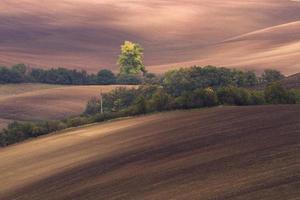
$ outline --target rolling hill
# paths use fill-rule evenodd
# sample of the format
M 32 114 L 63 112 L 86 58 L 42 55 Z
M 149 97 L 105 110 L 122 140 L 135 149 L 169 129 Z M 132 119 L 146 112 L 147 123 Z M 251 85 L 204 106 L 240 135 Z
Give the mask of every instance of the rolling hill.
M 68 130 L 8 147 L 0 150 L 0 199 L 11 200 L 15 199 L 22 200 L 58 200 L 71 199 L 75 200 L 104 199 L 144 199 L 174 199 L 204 200 L 212 199 L 251 200 L 255 199 L 268 200 L 290 200 L 299 198 L 299 189 L 300 127 L 300 106 L 286 106 L 228 107 L 222 107 L 189 111 L 177 111 L 119 120 Z
M 287 88 L 296 89 L 300 89 L 300 73 L 298 73 L 293 75 L 292 75 L 282 80 L 281 83 L 283 85 Z
M 55 85 L 33 84 L 18 84 L 14 85 L 6 85 L 0 86 L 0 127 L 4 127 L 7 123 L 15 120 L 26 121 L 49 120 L 63 119 L 64 118 L 81 114 L 84 110 L 87 102 L 90 98 L 98 96 L 101 90 L 103 93 L 108 92 L 115 88 L 121 86 L 63 86 Z
M 71 68 L 81 68 L 90 71 L 96 71 L 101 67 L 116 70 L 116 62 L 120 45 L 125 40 L 130 40 L 140 43 L 145 49 L 145 62 L 150 71 L 162 73 L 171 68 L 182 66 L 186 67 L 194 64 L 205 65 L 219 65 L 227 67 L 254 69 L 258 71 L 270 67 L 282 70 L 287 76 L 300 71 L 299 51 L 300 33 L 299 23 L 300 19 L 300 1 L 282 0 L 225 0 L 221 2 L 217 0 L 179 0 L 175 2 L 170 0 L 154 0 L 150 2 L 145 0 L 134 1 L 126 0 L 115 1 L 111 0 L 66 0 L 41 1 L 37 0 L 1 0 L 0 5 L 0 64 L 9 65 L 22 62 L 31 66 L 52 67 L 63 66 Z
M 271 68 L 290 73 L 296 73 L 300 71 L 300 60 L 298 59 L 300 56 L 300 21 L 298 21 L 271 27 L 252 32 L 232 38 L 230 38 L 219 43 L 205 47 L 202 51 L 202 59 L 195 60 L 181 63 L 169 64 L 167 65 L 150 67 L 151 71 L 161 73 L 168 69 L 176 68 L 182 66 L 205 65 L 212 63 L 219 66 L 230 66 L 236 68 L 254 69 L 259 73 L 263 72 L 264 69 Z

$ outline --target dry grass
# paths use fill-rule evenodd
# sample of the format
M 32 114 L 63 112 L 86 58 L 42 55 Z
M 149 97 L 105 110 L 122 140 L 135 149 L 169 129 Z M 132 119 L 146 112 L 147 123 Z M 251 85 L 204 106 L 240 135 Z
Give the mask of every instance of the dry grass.
M 87 102 L 91 97 L 98 96 L 101 90 L 105 93 L 110 91 L 115 88 L 121 86 L 58 86 L 38 84 L 19 84 L 15 85 L 6 85 L 0 87 L 0 117 L 2 126 L 12 120 L 28 121 L 37 120 L 61 119 L 67 117 L 81 114 L 84 110 Z
M 229 107 L 165 113 L 104 123 L 66 131 L 12 146 L 0 150 L 0 198 L 7 200 L 17 199 L 22 200 L 54 200 L 71 199 L 75 200 L 100 199 L 144 199 L 173 199 L 206 200 L 210 199 L 251 200 L 255 199 L 268 200 L 290 200 L 298 198 L 299 174 L 300 139 L 299 135 L 300 125 L 300 106 L 260 106 L 258 107 Z
M 131 40 L 141 43 L 145 49 L 146 63 L 153 72 L 163 72 L 174 66 L 188 66 L 192 64 L 198 64 L 205 65 L 209 64 L 233 67 L 255 69 L 259 71 L 263 68 L 272 67 L 280 69 L 288 75 L 299 71 L 299 34 L 300 5 L 299 1 L 280 0 L 223 0 L 220 4 L 220 0 L 179 0 L 175 2 L 170 0 L 154 0 L 150 2 L 146 0 L 135 1 L 123 0 L 118 1 L 108 0 L 54 0 L 50 1 L 30 0 L 1 0 L 0 5 L 1 12 L 0 21 L 0 64 L 10 64 L 22 62 L 43 67 L 64 66 L 72 68 L 83 68 L 90 71 L 97 71 L 99 67 L 116 69 L 116 62 L 120 44 L 125 40 Z

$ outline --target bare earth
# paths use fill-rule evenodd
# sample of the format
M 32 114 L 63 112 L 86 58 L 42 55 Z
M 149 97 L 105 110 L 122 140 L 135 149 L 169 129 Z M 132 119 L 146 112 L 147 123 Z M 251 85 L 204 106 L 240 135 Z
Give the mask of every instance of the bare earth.
M 34 66 L 39 66 L 47 68 L 61 66 L 72 68 L 80 68 L 92 71 L 97 71 L 99 67 L 115 69 L 120 44 L 125 40 L 131 40 L 140 43 L 145 49 L 146 64 L 150 71 L 162 73 L 171 68 L 182 66 L 186 67 L 194 64 L 207 65 L 220 65 L 229 67 L 253 69 L 260 71 L 265 68 L 274 68 L 282 70 L 287 75 L 300 72 L 300 2 L 288 0 L 184 0 L 154 0 L 150 1 L 146 0 L 53 0 L 49 1 L 31 0 L 0 0 L 0 64 L 9 65 L 22 62 Z
M 188 111 L 179 111 L 120 120 L 65 131 L 61 133 L 36 139 L 12 146 L 0 150 L 0 199 L 11 200 L 64 200 L 69 199 L 76 200 L 125 199 L 150 200 L 156 199 L 223 200 L 251 200 L 255 199 L 266 200 L 294 200 L 299 197 L 300 171 L 300 106 L 292 106 L 227 107 Z
M 101 89 L 103 93 L 108 92 L 115 88 L 121 86 L 63 86 L 55 85 L 33 84 L 18 84 L 14 85 L 4 85 L 0 86 L 0 128 L 4 126 L 9 122 L 15 120 L 25 121 L 40 120 L 52 120 L 65 118 L 71 116 L 76 116 L 80 114 L 84 111 L 87 102 L 90 98 L 99 96 Z

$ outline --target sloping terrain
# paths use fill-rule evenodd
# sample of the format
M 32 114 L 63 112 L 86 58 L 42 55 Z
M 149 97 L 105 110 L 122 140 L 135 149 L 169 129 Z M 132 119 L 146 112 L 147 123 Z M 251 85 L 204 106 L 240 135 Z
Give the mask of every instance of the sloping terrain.
M 228 39 L 216 44 L 205 47 L 201 52 L 201 59 L 180 63 L 169 64 L 167 65 L 150 67 L 151 71 L 162 72 L 168 69 L 185 66 L 202 65 L 206 65 L 210 63 L 220 66 L 228 66 L 237 68 L 254 69 L 258 72 L 261 72 L 265 69 L 271 68 L 279 70 L 288 74 L 300 72 L 300 21 L 299 21 L 289 23 L 271 27 L 256 31 L 236 37 Z
M 286 78 L 281 81 L 282 85 L 283 85 L 287 88 L 296 89 L 294 88 L 300 89 L 300 73 L 298 73 L 293 75 L 292 75 Z
M 108 92 L 115 88 L 121 86 L 67 86 L 35 84 L 17 84 L 15 85 L 6 85 L 0 86 L 0 127 L 6 125 L 8 121 L 17 120 L 25 121 L 38 120 L 51 120 L 60 119 L 81 114 L 84 110 L 87 102 L 90 98 L 99 96 L 101 89 L 103 93 Z
M 14 103 L 13 98 L 19 95 L 21 95 L 25 93 L 30 92 L 41 90 L 54 88 L 59 87 L 63 87 L 58 85 L 37 84 L 7 84 L 5 85 L 0 85 L 0 101 L 1 103 L 1 99 L 7 99 L 5 98 L 10 97 L 12 98 L 7 98 L 13 100 L 9 103 L 13 104 Z M 0 130 L 6 127 L 10 122 L 14 121 L 14 118 L 18 118 L 18 114 L 16 113 L 15 112 L 15 116 L 10 119 L 5 119 L 1 118 L 1 116 L 3 117 L 7 117 L 4 111 L 6 108 L 3 110 L 1 110 L 0 111 Z M 14 105 L 14 107 L 18 107 L 23 109 L 25 108 L 21 107 L 23 105 Z M 12 115 L 15 109 L 11 109 L 11 115 Z M 3 109 L 3 105 L 0 104 L 0 109 L 2 106 L 2 109 Z M 31 115 L 30 115 L 31 117 L 33 116 Z
M 47 89 L 51 89 L 59 87 L 64 87 L 61 85 L 43 84 L 37 84 L 26 83 L 22 84 L 0 84 L 0 98 L 13 96 L 30 92 Z
M 45 67 L 62 66 L 73 68 L 81 68 L 91 71 L 97 71 L 99 67 L 115 69 L 120 44 L 125 40 L 130 40 L 140 43 L 145 49 L 145 63 L 152 72 L 163 72 L 170 68 L 181 66 L 186 67 L 192 64 L 210 65 L 219 65 L 233 67 L 255 69 L 259 71 L 265 68 L 273 67 L 281 70 L 287 74 L 299 72 L 299 38 L 300 2 L 287 0 L 225 0 L 221 2 L 217 0 L 179 0 L 175 2 L 170 0 L 154 0 L 150 2 L 146 0 L 54 0 L 50 1 L 30 0 L 1 0 L 0 5 L 0 64 L 9 65 L 22 62 L 29 65 Z
M 120 120 L 73 129 L 8 147 L 0 150 L 0 199 L 11 200 L 62 200 L 133 199 L 173 199 L 206 200 L 210 199 L 251 200 L 255 199 L 266 200 L 294 200 L 299 197 L 300 171 L 300 106 L 289 106 L 225 107 L 188 111 L 179 111 Z

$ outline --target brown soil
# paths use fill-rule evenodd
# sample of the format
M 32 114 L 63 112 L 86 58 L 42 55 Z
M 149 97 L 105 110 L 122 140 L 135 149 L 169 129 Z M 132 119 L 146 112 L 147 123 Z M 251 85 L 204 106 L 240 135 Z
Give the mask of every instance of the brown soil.
M 300 150 L 300 106 L 280 106 L 226 107 L 188 111 L 179 111 L 120 120 L 75 129 L 29 141 L 6 148 L 0 150 L 0 199 L 11 200 L 56 200 L 139 199 L 148 200 L 157 199 L 222 200 L 226 199 L 235 200 L 251 200 L 255 199 L 272 200 L 293 200 L 299 198 Z
M 84 111 L 87 102 L 90 98 L 99 96 L 101 89 L 103 93 L 108 92 L 117 87 L 130 87 L 128 86 L 113 86 L 115 85 L 107 86 L 67 86 L 36 84 L 18 84 L 14 85 L 4 85 L 0 86 L 0 128 L 10 121 L 17 120 L 24 121 L 47 120 L 52 120 L 61 119 L 72 116 L 76 116 L 80 114 Z

